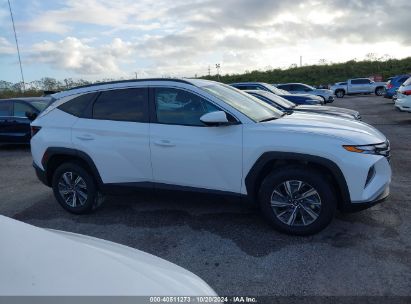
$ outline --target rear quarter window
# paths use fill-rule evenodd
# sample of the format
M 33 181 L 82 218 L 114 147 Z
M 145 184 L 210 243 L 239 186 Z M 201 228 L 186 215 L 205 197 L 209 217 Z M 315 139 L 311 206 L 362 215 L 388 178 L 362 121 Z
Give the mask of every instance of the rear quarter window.
M 87 108 L 92 101 L 96 98 L 97 94 L 98 93 L 88 93 L 74 98 L 64 103 L 57 108 L 65 112 L 78 117 L 84 117 L 84 114 Z

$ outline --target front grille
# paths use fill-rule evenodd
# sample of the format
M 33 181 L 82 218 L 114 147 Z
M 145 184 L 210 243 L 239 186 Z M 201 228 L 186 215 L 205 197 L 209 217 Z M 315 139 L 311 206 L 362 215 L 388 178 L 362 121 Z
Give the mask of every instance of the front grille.
M 390 142 L 387 140 L 386 142 L 379 144 L 375 145 L 375 152 L 380 155 L 385 156 L 389 161 L 391 156 L 390 146 Z

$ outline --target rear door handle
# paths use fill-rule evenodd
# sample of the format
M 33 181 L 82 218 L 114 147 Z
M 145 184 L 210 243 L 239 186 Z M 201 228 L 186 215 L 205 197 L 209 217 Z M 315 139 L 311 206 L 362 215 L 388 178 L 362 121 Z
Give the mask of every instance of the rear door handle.
M 168 140 L 162 139 L 160 140 L 155 140 L 154 143 L 156 145 L 166 147 L 171 147 L 175 146 L 175 144 Z
M 94 137 L 88 134 L 85 134 L 81 135 L 75 137 L 81 140 L 94 140 Z

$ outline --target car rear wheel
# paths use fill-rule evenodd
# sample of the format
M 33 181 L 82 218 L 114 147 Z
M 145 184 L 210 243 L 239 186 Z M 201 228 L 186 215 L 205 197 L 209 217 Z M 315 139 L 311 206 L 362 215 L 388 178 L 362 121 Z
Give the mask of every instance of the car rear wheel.
M 335 94 L 337 98 L 343 98 L 345 94 L 346 93 L 342 90 L 339 90 L 335 91 Z
M 83 168 L 79 164 L 70 162 L 71 163 L 64 163 L 57 168 L 53 176 L 52 186 L 55 197 L 61 206 L 68 211 L 75 214 L 81 214 L 88 213 L 100 206 L 104 200 L 104 196 L 98 190 L 95 182 L 92 176 Z
M 259 200 L 261 209 L 263 214 L 273 227 L 278 230 L 285 233 L 295 235 L 308 235 L 316 233 L 325 228 L 330 222 L 334 216 L 337 204 L 336 198 L 333 191 L 333 187 L 326 181 L 323 174 L 315 170 L 297 166 L 286 166 L 275 170 L 264 179 L 259 192 Z
M 378 87 L 377 89 L 376 87 L 375 93 L 377 96 L 381 96 L 383 95 L 385 90 L 384 89 L 383 87 Z

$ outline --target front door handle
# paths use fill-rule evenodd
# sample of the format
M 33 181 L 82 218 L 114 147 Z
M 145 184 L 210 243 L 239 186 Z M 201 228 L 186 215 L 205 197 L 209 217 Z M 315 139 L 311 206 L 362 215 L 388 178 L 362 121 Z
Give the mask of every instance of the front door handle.
M 175 144 L 168 140 L 162 139 L 160 140 L 155 140 L 154 143 L 156 145 L 166 147 L 171 147 L 175 146 Z
M 82 134 L 84 135 L 79 135 L 75 137 L 81 140 L 87 140 L 85 141 L 90 140 L 94 140 L 94 137 L 88 134 Z

